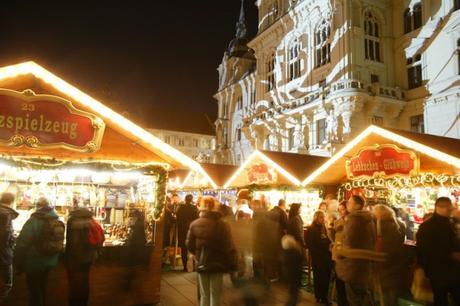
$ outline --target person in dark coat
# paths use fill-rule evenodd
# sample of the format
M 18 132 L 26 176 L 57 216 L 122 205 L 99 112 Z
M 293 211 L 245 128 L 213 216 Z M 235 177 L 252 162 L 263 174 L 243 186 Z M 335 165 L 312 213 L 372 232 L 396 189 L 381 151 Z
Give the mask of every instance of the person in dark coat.
M 221 301 L 223 286 L 223 275 L 237 270 L 237 252 L 234 244 L 229 225 L 221 220 L 222 216 L 217 205 L 217 201 L 211 197 L 203 197 L 203 210 L 200 214 L 199 218 L 191 223 L 186 243 L 189 251 L 195 256 L 197 262 L 198 282 L 200 293 L 200 306 L 216 306 L 221 305 Z
M 404 292 L 405 286 L 408 282 L 408 268 L 409 264 L 406 260 L 404 244 L 405 238 L 405 228 L 404 223 L 400 224 L 397 220 L 394 210 L 386 205 L 379 204 L 373 207 L 373 211 L 376 221 L 377 247 L 386 254 L 386 260 L 377 265 L 377 279 L 380 286 L 384 305 L 389 306 L 397 305 L 397 300 L 400 293 Z
M 0 196 L 0 306 L 3 300 L 7 297 L 12 288 L 13 282 L 13 251 L 15 240 L 12 222 L 19 214 L 13 209 L 11 207 L 15 199 L 13 193 L 2 193 Z
M 329 239 L 325 223 L 326 216 L 323 211 L 317 211 L 314 215 L 313 221 L 307 232 L 306 238 L 306 244 L 308 247 L 312 260 L 312 264 L 314 280 L 314 287 L 315 297 L 318 303 L 329 305 L 328 295 L 332 267 L 332 256 L 330 250 L 331 241 Z
M 450 199 L 446 197 L 441 197 L 436 200 L 435 207 L 435 214 L 423 223 L 422 223 L 416 235 L 417 241 L 417 249 L 418 261 L 432 285 L 434 301 L 434 306 L 448 305 L 448 294 L 450 293 L 456 305 L 460 305 L 460 273 L 459 269 L 460 263 L 460 252 L 459 243 L 454 229 L 450 219 L 453 207 Z
M 65 254 L 67 274 L 69 285 L 69 306 L 84 306 L 88 305 L 89 295 L 89 276 L 91 267 L 97 256 L 98 252 L 102 246 L 103 240 L 103 235 L 99 245 L 89 245 L 89 238 L 90 224 L 93 220 L 92 212 L 85 208 L 78 208 L 71 212 L 67 223 L 66 242 Z
M 166 248 L 170 246 L 174 245 L 175 232 L 176 228 L 175 229 L 177 218 L 177 211 L 179 204 L 180 199 L 178 194 L 174 193 L 171 197 L 169 201 L 167 201 L 165 208 L 164 217 L 164 221 L 163 244 L 163 248 Z
M 304 234 L 303 221 L 300 215 L 300 212 L 301 204 L 297 203 L 293 203 L 290 207 L 289 214 L 287 230 L 287 234 L 293 236 L 296 241 L 300 244 L 302 248 L 306 249 L 306 246 L 304 238 Z
M 293 236 L 289 235 L 284 235 L 281 242 L 282 248 L 283 277 L 288 286 L 289 296 L 286 306 L 293 306 L 297 305 L 298 300 L 299 296 L 299 291 L 301 287 L 302 271 L 303 256 L 302 249 L 299 243 L 295 240 Z
M 336 251 L 336 270 L 338 277 L 345 282 L 348 305 L 353 306 L 364 306 L 373 305 L 373 295 L 371 290 L 373 286 L 373 266 L 375 262 L 383 262 L 386 255 L 382 252 L 375 251 L 376 234 L 375 231 L 375 223 L 372 215 L 368 210 L 364 210 L 365 200 L 361 196 L 352 195 L 347 203 L 347 209 L 349 213 L 346 217 L 342 237 L 342 246 L 338 247 Z
M 275 246 L 274 260 L 272 264 L 275 268 L 275 275 L 278 279 L 281 275 L 281 252 L 282 250 L 281 245 L 281 241 L 282 237 L 286 234 L 288 222 L 288 216 L 286 212 L 286 205 L 284 199 L 280 199 L 278 202 L 278 206 L 276 206 L 269 211 L 269 218 L 276 227 L 276 234 L 274 246 Z
M 193 203 L 193 195 L 189 194 L 185 198 L 185 203 L 182 205 L 180 205 L 177 211 L 178 240 L 178 244 L 181 249 L 181 253 L 183 266 L 183 271 L 187 273 L 188 251 L 186 245 L 186 239 L 187 235 L 190 225 L 194 220 L 198 218 L 199 215 L 197 207 Z
M 29 292 L 29 305 L 34 306 L 42 306 L 46 305 L 46 298 L 49 271 L 57 266 L 59 257 L 59 253 L 51 254 L 42 254 L 37 246 L 36 241 L 39 239 L 46 222 L 50 222 L 51 219 L 58 220 L 58 216 L 54 208 L 50 206 L 47 198 L 40 198 L 37 202 L 37 210 L 31 216 L 24 225 L 17 239 L 14 254 L 14 261 L 15 269 L 26 272 L 26 279 Z

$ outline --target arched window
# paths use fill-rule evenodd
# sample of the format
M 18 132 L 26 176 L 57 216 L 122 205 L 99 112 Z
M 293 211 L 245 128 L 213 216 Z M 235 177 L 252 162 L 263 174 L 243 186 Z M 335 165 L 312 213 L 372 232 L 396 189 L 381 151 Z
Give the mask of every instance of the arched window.
M 380 29 L 379 24 L 373 13 L 371 11 L 367 11 L 364 16 L 364 26 L 365 40 L 364 38 L 365 46 L 365 58 L 369 60 L 381 62 L 380 49 Z
M 413 7 L 413 28 L 414 30 L 420 28 L 422 25 L 422 6 L 420 2 L 417 2 Z
M 300 54 L 300 43 L 298 38 L 296 38 L 291 44 L 288 51 L 288 61 L 289 65 L 288 74 L 288 80 L 291 81 L 300 77 L 301 67 L 300 68 L 301 63 Z
M 412 31 L 412 14 L 410 8 L 407 8 L 404 13 L 404 33 L 406 34 Z
M 460 0 L 454 0 L 454 9 L 456 10 L 460 9 Z
M 316 54 L 315 63 L 315 67 L 320 67 L 330 62 L 330 33 L 331 29 L 329 23 L 323 20 L 317 28 L 315 35 L 315 56 Z

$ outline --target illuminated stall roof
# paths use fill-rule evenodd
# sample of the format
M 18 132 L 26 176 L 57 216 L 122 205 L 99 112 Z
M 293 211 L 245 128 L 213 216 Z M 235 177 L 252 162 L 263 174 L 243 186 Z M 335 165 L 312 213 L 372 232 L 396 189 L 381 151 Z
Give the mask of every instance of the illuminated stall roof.
M 90 158 L 111 159 L 115 156 L 122 160 L 131 161 L 146 161 L 156 162 L 166 167 L 187 167 L 199 172 L 203 171 L 200 165 L 196 162 L 179 151 L 168 145 L 128 119 L 117 113 L 99 101 L 78 89 L 34 62 L 26 62 L 0 68 L 0 87 L 18 91 L 31 89 L 38 94 L 54 94 L 68 100 L 77 106 L 100 117 L 106 123 L 107 127 L 100 150 L 94 154 L 84 155 Z M 35 154 L 39 156 L 49 155 L 55 157 L 60 157 L 62 153 L 57 150 L 32 150 L 24 147 L 18 148 L 6 147 L 3 151 L 9 154 L 16 154 L 23 153 L 29 156 Z M 69 159 L 83 158 L 74 152 L 66 152 L 65 157 Z M 201 175 L 208 176 L 204 171 Z
M 216 189 L 223 188 L 224 184 L 231 176 L 231 175 L 237 171 L 238 167 L 231 165 L 219 164 L 201 163 L 200 165 L 203 171 L 197 173 L 196 171 L 190 170 L 179 170 L 171 171 L 169 176 L 170 178 L 170 182 L 178 188 L 181 189 L 209 188 Z M 205 173 L 208 175 L 205 176 L 201 173 Z M 176 182 L 180 182 L 179 186 Z
M 316 156 L 300 154 L 277 152 L 255 150 L 230 178 L 224 185 L 225 188 L 236 187 L 243 187 L 255 184 L 258 185 L 269 185 L 273 186 L 280 185 L 285 185 L 300 186 L 303 178 L 316 168 L 318 164 L 325 162 L 328 158 Z
M 443 174 L 454 175 L 460 173 L 460 140 L 451 138 L 437 136 L 383 128 L 371 125 L 355 138 L 347 144 L 333 156 L 307 177 L 302 183 L 303 186 L 311 184 L 337 185 L 347 180 L 346 166 L 346 161 L 358 154 L 363 148 L 387 144 L 394 145 L 401 149 L 412 151 L 416 154 L 419 161 L 421 173 L 428 172 L 439 174 Z

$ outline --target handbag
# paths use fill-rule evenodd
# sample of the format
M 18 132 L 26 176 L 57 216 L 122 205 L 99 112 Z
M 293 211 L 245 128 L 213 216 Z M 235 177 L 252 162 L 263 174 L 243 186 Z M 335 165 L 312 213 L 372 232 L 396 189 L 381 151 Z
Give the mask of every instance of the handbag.
M 411 292 L 415 300 L 423 302 L 433 302 L 433 293 L 430 281 L 429 280 L 425 275 L 424 271 L 421 267 L 417 267 L 415 271 L 411 288 Z

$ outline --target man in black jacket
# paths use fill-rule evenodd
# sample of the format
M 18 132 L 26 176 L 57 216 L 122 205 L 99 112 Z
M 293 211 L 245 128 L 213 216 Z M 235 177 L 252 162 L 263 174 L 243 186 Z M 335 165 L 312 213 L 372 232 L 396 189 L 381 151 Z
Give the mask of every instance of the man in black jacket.
M 2 193 L 0 196 L 0 306 L 3 300 L 7 297 L 12 287 L 13 281 L 12 265 L 13 259 L 13 249 L 15 241 L 12 224 L 12 220 L 18 216 L 18 213 L 10 207 L 14 200 L 14 195 L 10 193 Z
M 418 259 L 431 283 L 433 288 L 434 298 L 434 305 L 448 305 L 448 294 L 450 293 L 457 306 L 460 305 L 460 262 L 459 257 L 460 253 L 459 242 L 450 219 L 453 207 L 450 199 L 446 197 L 441 197 L 436 200 L 435 207 L 435 214 L 421 225 L 417 234 L 417 249 Z
M 185 204 L 179 206 L 177 213 L 178 238 L 178 244 L 181 249 L 181 253 L 184 272 L 187 272 L 188 251 L 186 245 L 186 240 L 188 231 L 191 223 L 199 216 L 197 207 L 193 203 L 193 195 L 189 194 L 185 198 Z

